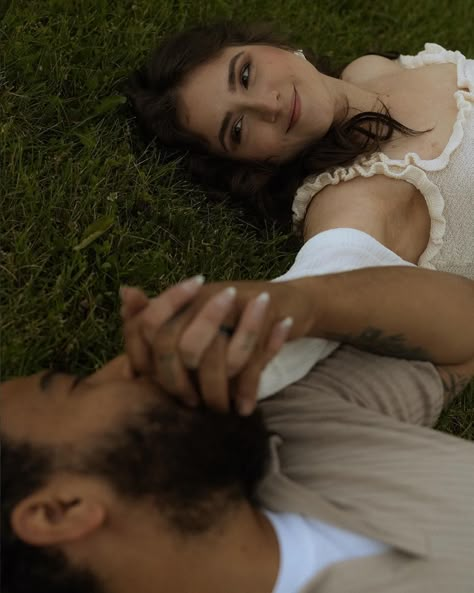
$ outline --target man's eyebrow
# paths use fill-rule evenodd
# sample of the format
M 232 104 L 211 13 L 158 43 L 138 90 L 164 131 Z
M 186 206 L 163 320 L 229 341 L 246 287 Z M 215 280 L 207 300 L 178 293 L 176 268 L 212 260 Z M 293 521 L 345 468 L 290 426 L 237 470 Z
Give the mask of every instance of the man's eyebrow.
M 240 56 L 244 55 L 244 50 L 234 55 L 229 62 L 228 73 L 228 87 L 231 92 L 235 92 L 236 88 L 236 78 L 235 69 L 236 63 Z M 222 122 L 218 136 L 219 141 L 221 145 L 226 152 L 230 152 L 229 151 L 225 143 L 225 138 L 227 130 L 231 117 L 231 112 L 227 112 Z
M 51 383 L 55 376 L 59 374 L 59 375 L 64 373 L 56 369 L 50 369 L 43 374 L 40 378 L 39 383 L 41 391 L 45 391 L 50 387 Z M 70 387 L 69 392 L 73 391 L 80 382 L 85 379 L 86 375 L 77 375 L 72 382 Z
M 44 372 L 41 376 L 39 382 L 40 389 L 43 391 L 46 391 L 50 385 L 52 380 L 55 375 L 59 373 L 60 372 L 55 369 L 51 369 L 49 370 Z
M 70 391 L 72 391 L 85 379 L 87 375 L 81 374 L 82 375 L 77 375 L 74 379 L 71 385 Z

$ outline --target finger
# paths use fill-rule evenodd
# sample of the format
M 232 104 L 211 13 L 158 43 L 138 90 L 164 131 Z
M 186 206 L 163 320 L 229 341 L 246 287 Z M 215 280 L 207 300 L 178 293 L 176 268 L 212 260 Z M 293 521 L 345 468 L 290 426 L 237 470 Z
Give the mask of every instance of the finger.
M 204 353 L 219 332 L 219 327 L 225 319 L 235 299 L 236 291 L 234 287 L 228 287 L 209 300 L 203 307 L 182 335 L 179 344 L 179 350 L 183 361 L 187 368 L 194 369 L 198 368 Z
M 275 324 L 272 330 L 265 349 L 265 366 L 279 352 L 287 340 L 294 322 L 292 317 L 288 317 L 281 321 Z
M 125 346 L 125 350 L 129 359 L 131 367 L 135 373 L 142 374 L 150 374 L 152 370 L 151 348 L 148 342 L 141 333 L 140 323 L 138 319 L 133 318 L 129 321 L 125 322 L 123 330 Z
M 204 276 L 197 276 L 180 283 L 169 288 L 153 299 L 150 299 L 148 307 L 142 312 L 142 319 L 145 336 L 151 339 L 164 323 L 171 319 L 181 308 L 192 300 L 202 286 L 204 280 Z
M 249 415 L 254 411 L 256 404 L 261 374 L 265 366 L 265 353 L 261 353 L 257 356 L 253 357 L 251 363 L 246 366 L 241 373 L 236 377 L 235 400 L 237 410 L 239 414 L 245 416 Z
M 145 293 L 140 288 L 125 286 L 121 286 L 119 292 L 122 304 L 120 312 L 123 321 L 126 321 L 137 314 L 147 306 L 149 300 Z
M 154 378 L 164 390 L 170 394 L 175 396 L 184 403 L 194 407 L 199 403 L 199 398 L 188 374 L 188 370 L 184 367 L 178 353 L 175 348 L 168 348 L 154 349 L 152 356 L 153 358 Z
M 287 340 L 293 325 L 293 320 L 290 316 L 275 324 L 265 348 L 259 355 L 253 357 L 252 362 L 245 368 L 237 379 L 237 383 L 235 400 L 237 409 L 240 414 L 245 416 L 250 414 L 254 411 L 256 404 L 261 375 L 265 367 L 268 363 L 279 351 Z
M 203 276 L 197 276 L 170 288 L 154 299 L 148 301 L 148 305 L 141 310 L 140 315 L 136 314 L 125 321 L 124 328 L 125 345 L 133 370 L 139 373 L 151 373 L 153 361 L 151 350 L 155 333 L 164 322 L 185 304 L 189 300 L 193 298 L 200 288 L 204 280 Z M 133 293 L 125 290 L 124 298 L 133 301 L 132 309 L 137 309 L 144 301 L 140 289 L 132 289 Z M 127 310 L 123 313 L 127 315 Z
M 229 345 L 227 356 L 227 366 L 228 376 L 232 377 L 239 373 L 248 361 L 254 351 L 262 329 L 264 325 L 266 311 L 267 311 L 270 298 L 268 292 L 263 292 L 246 306 L 238 325 L 237 329 Z
M 226 365 L 226 353 L 228 340 L 223 334 L 217 334 L 212 344 L 208 347 L 203 356 L 197 373 L 200 387 L 201 398 L 206 406 L 219 412 L 228 412 L 230 407 L 228 387 L 228 379 Z

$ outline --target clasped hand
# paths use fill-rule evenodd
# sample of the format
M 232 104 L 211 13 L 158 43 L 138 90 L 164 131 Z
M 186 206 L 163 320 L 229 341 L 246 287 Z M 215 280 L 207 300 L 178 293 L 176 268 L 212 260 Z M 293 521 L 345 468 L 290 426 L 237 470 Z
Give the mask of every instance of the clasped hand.
M 281 349 L 286 340 L 306 335 L 312 322 L 312 301 L 296 282 L 273 283 L 249 281 L 212 283 L 204 285 L 202 277 L 195 277 L 171 287 L 156 297 L 149 299 L 140 289 L 125 287 L 121 290 L 123 328 L 126 352 L 135 373 L 151 376 L 165 391 L 191 406 L 196 406 L 201 402 L 217 411 L 226 412 L 234 405 L 240 414 L 250 414 L 255 407 L 260 375 L 267 364 Z

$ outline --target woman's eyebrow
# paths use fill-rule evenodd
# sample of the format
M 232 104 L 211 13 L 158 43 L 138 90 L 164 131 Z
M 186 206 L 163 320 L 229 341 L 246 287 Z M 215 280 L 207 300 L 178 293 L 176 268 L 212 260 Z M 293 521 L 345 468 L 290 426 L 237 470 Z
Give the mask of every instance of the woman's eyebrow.
M 235 71 L 236 63 L 240 56 L 244 55 L 244 50 L 234 55 L 229 62 L 228 71 L 228 87 L 230 92 L 235 92 L 236 88 L 236 75 Z M 218 134 L 218 138 L 221 145 L 226 152 L 230 152 L 229 151 L 225 143 L 225 138 L 232 113 L 228 111 L 225 116 L 223 120 Z
M 225 143 L 225 138 L 227 131 L 227 130 L 232 114 L 231 112 L 226 112 L 226 114 L 222 122 L 218 136 L 219 141 L 221 145 L 226 152 L 230 152 L 229 151 Z

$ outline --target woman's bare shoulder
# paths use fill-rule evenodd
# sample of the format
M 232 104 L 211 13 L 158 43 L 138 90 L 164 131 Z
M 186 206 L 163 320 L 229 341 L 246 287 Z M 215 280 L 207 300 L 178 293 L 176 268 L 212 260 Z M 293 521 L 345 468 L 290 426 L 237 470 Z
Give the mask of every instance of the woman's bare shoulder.
M 344 81 L 354 84 L 361 84 L 369 80 L 395 72 L 400 71 L 402 68 L 397 61 L 378 55 L 365 55 L 351 62 L 342 72 L 341 77 Z
M 424 199 L 417 189 L 411 184 L 403 180 L 394 179 L 383 175 L 375 175 L 369 178 L 359 177 L 334 185 L 330 185 L 324 188 L 314 197 L 308 208 L 304 223 L 304 241 L 319 233 L 333 228 L 352 228 L 365 232 L 408 261 L 415 261 L 426 246 L 429 232 L 429 216 Z

